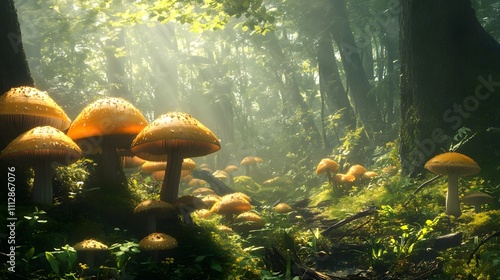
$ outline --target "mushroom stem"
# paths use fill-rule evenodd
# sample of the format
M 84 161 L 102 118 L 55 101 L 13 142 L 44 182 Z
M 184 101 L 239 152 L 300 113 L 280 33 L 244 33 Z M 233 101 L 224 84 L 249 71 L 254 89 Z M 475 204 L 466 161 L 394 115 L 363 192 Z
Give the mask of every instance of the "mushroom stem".
M 111 137 L 103 137 L 101 145 L 102 151 L 102 166 L 100 167 L 104 178 L 104 182 L 107 187 L 114 191 L 125 191 L 127 187 L 125 175 L 121 167 L 120 162 L 120 158 L 116 147 L 115 140 Z
M 36 203 L 50 205 L 48 204 L 52 204 L 53 195 L 52 180 L 51 167 L 49 163 L 44 161 L 36 161 L 34 168 L 35 175 L 33 185 L 33 201 Z
M 165 176 L 163 182 L 160 194 L 160 200 L 171 203 L 175 202 L 178 196 L 180 179 L 181 175 L 183 158 L 182 153 L 175 151 L 171 151 L 167 156 L 167 163 L 165 172 Z
M 448 187 L 446 199 L 446 213 L 450 215 L 452 215 L 458 218 L 461 214 L 459 198 L 458 189 L 458 175 L 456 174 L 449 174 L 448 177 Z
M 482 205 L 481 203 L 477 203 L 475 204 L 474 205 L 474 210 L 476 214 L 481 213 L 482 211 L 481 207 Z
M 84 251 L 85 257 L 85 264 L 90 268 L 88 269 L 93 269 L 95 265 L 94 258 L 94 252 L 90 250 L 85 252 Z
M 149 215 L 147 218 L 147 230 L 148 234 L 155 232 L 156 232 L 156 224 L 157 219 L 156 215 Z

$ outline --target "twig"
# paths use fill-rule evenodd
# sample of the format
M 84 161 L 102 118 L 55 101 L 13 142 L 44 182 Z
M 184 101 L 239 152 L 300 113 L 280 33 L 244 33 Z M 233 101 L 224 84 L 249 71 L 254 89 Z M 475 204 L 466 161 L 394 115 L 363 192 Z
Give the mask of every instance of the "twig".
M 483 245 L 490 239 L 494 237 L 500 236 L 500 230 L 499 232 L 495 232 L 486 237 L 485 239 L 478 243 L 478 244 L 474 250 L 471 253 L 467 262 L 467 265 L 469 265 L 474 255 L 479 249 L 482 245 Z
M 406 206 L 409 201 L 421 190 L 426 186 L 433 182 L 434 181 L 441 177 L 441 175 L 436 175 L 436 176 L 422 183 L 410 196 L 404 203 L 403 206 Z

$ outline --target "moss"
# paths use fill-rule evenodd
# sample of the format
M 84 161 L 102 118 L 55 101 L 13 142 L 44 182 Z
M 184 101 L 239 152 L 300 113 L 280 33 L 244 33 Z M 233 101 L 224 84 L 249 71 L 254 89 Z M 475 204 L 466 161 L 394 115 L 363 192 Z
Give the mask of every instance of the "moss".
M 233 190 L 238 192 L 242 192 L 250 195 L 254 195 L 258 193 L 261 189 L 262 188 L 260 184 L 256 183 L 251 177 L 247 176 L 238 176 L 234 178 L 234 183 L 232 187 Z
M 464 212 L 461 218 L 465 223 L 463 226 L 465 232 L 468 232 L 470 236 L 482 236 L 491 233 L 496 230 L 498 230 L 498 222 L 500 219 L 500 210 L 493 210 L 475 214 L 471 211 Z

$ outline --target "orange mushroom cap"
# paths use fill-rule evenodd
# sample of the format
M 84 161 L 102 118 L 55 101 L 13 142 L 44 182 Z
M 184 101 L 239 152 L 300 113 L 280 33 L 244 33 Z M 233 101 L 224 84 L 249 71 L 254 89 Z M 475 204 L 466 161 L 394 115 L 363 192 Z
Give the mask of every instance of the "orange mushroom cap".
M 335 172 L 338 170 L 339 166 L 336 162 L 328 158 L 325 158 L 321 160 L 316 169 L 316 174 L 318 175 L 326 173 L 329 169 L 330 172 Z
M 480 171 L 480 167 L 474 160 L 469 157 L 459 153 L 455 152 L 448 152 L 436 156 L 431 159 L 427 161 L 424 167 L 433 173 L 438 174 L 445 175 L 454 174 L 458 174 L 458 176 L 467 176 L 476 174 Z
M 211 210 L 212 212 L 217 213 L 222 215 L 225 214 L 234 214 L 241 213 L 247 211 L 251 209 L 251 203 L 242 196 L 237 194 L 229 194 L 221 197 L 220 201 L 216 202 L 213 206 Z
M 62 108 L 45 92 L 32 87 L 24 86 L 12 88 L 0 96 L 0 125 L 4 128 L 2 132 L 13 131 L 9 134 L 16 136 L 32 128 L 39 126 L 44 126 L 49 125 L 63 131 L 67 129 L 70 125 L 71 121 Z
M 133 141 L 131 147 L 132 152 L 142 158 L 148 160 L 165 154 L 170 150 L 178 150 L 184 158 L 189 157 L 194 157 L 207 155 L 220 150 L 220 143 L 218 138 L 205 126 L 190 115 L 186 113 L 178 112 L 172 112 L 160 116 L 141 131 Z
M 125 99 L 113 97 L 107 97 L 95 101 L 84 108 L 71 125 L 68 131 L 68 136 L 75 140 L 84 139 L 94 137 L 106 137 L 117 136 L 115 144 L 117 148 L 129 148 L 133 139 L 148 123 L 146 119 L 141 112 Z
M 142 164 L 141 171 L 147 173 L 151 173 L 157 171 L 165 171 L 165 170 L 167 163 L 166 161 L 146 161 Z
M 278 203 L 274 208 L 275 211 L 279 213 L 288 213 L 294 210 L 287 204 L 282 202 L 280 203 Z
M 362 166 L 358 164 L 351 166 L 346 173 L 349 174 L 350 174 L 357 178 L 361 177 L 367 170 Z
M 36 161 L 41 161 L 56 162 L 63 165 L 68 165 L 81 158 L 82 154 L 81 150 L 69 137 L 59 130 L 51 126 L 41 126 L 29 130 L 15 138 L 0 154 L 0 158 L 7 160 L 26 166 L 30 166 Z

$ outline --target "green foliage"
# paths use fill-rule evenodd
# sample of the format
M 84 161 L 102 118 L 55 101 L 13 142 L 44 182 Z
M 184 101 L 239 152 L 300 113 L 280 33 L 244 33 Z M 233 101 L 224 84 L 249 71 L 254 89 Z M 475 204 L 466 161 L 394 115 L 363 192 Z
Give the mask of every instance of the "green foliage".
M 116 243 L 110 246 L 109 249 L 112 253 L 115 259 L 116 267 L 120 273 L 124 274 L 126 269 L 127 265 L 134 257 L 136 254 L 140 253 L 139 244 L 134 241 L 126 241 L 122 243 Z
M 77 253 L 74 248 L 68 245 L 66 245 L 60 248 L 55 248 L 55 251 L 49 252 L 45 252 L 45 257 L 56 276 L 60 277 L 64 276 L 66 279 L 70 279 L 67 277 L 72 277 L 74 279 L 78 279 L 73 271 L 75 263 L 77 259 Z

